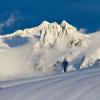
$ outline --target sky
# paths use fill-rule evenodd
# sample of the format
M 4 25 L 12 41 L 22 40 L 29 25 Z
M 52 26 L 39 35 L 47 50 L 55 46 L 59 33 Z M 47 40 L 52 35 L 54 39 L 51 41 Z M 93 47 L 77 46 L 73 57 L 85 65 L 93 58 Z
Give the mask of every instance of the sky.
M 79 29 L 83 29 L 87 31 L 87 33 L 94 32 L 100 30 L 100 0 L 0 0 L 0 34 L 8 34 L 20 29 L 29 28 L 39 25 L 42 21 L 56 22 L 61 23 L 62 20 L 65 20 Z

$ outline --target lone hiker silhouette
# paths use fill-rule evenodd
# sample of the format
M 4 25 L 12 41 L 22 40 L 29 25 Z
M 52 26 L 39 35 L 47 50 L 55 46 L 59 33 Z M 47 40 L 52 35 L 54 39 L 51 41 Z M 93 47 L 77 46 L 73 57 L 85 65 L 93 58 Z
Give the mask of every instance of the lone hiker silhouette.
M 62 66 L 64 70 L 65 73 L 68 65 L 68 61 L 65 59 L 67 58 L 65 58 L 62 64 Z

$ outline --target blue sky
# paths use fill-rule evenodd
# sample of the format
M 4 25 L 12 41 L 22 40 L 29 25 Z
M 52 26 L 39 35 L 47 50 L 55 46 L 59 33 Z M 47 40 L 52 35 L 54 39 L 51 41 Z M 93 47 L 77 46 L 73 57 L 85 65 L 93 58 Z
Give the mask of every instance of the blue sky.
M 78 29 L 82 28 L 87 29 L 88 32 L 94 32 L 100 29 L 100 0 L 0 0 L 0 33 L 4 34 L 11 33 L 19 29 L 22 29 L 39 25 L 42 21 L 46 20 L 52 22 L 57 21 L 59 24 L 62 20 L 66 20 L 67 21 L 78 28 Z

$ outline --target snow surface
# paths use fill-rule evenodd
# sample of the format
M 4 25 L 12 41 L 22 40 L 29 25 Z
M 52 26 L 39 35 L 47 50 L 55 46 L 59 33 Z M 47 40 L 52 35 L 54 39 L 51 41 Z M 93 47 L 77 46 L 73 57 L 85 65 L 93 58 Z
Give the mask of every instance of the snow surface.
M 100 96 L 100 67 L 91 67 L 93 68 L 83 70 L 66 73 L 56 74 L 54 74 L 46 76 L 36 77 L 17 80 L 3 81 L 0 82 L 0 86 L 2 87 L 0 90 L 0 100 L 99 100 Z
M 53 73 L 61 73 L 62 71 L 62 62 L 65 56 L 69 63 L 69 65 L 67 71 L 72 71 L 77 69 L 91 67 L 99 64 L 95 64 L 98 62 L 96 61 L 100 59 L 100 43 L 99 45 L 100 32 L 98 32 L 88 35 L 81 33 L 76 28 L 65 21 L 64 20 L 61 24 L 55 23 L 57 22 L 51 23 L 44 21 L 39 26 L 35 27 L 29 29 L 19 30 L 11 34 L 0 36 L 0 80 L 11 79 L 26 77 L 35 76 L 43 74 L 45 75 Z

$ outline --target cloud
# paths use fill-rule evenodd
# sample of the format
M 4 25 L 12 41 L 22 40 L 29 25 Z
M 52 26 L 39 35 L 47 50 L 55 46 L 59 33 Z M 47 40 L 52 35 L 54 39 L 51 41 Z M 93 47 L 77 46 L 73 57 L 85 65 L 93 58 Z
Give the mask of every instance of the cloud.
M 16 17 L 12 14 L 5 23 L 5 24 L 7 27 L 11 27 L 15 22 L 16 21 Z
M 87 29 L 86 28 L 82 28 L 78 31 L 82 33 L 87 33 Z
M 13 12 L 12 12 L 6 21 L 5 21 L 1 23 L 0 24 L 0 33 L 3 32 L 4 28 L 8 28 L 13 26 L 15 23 L 17 21 L 21 18 L 20 13 L 17 11 Z
M 4 24 L 2 22 L 0 25 L 0 32 L 4 32 L 3 31 Z

